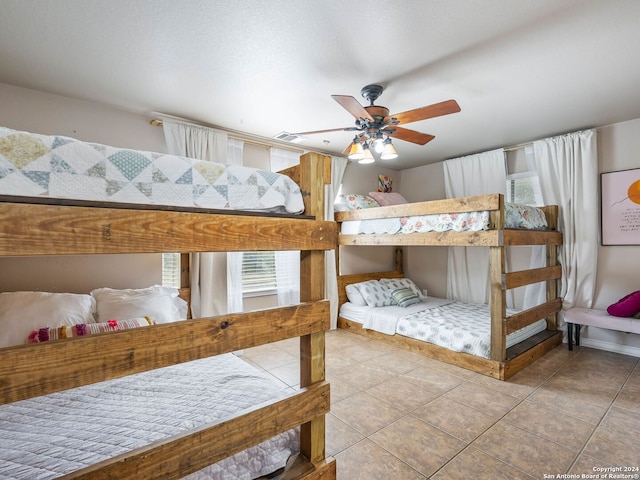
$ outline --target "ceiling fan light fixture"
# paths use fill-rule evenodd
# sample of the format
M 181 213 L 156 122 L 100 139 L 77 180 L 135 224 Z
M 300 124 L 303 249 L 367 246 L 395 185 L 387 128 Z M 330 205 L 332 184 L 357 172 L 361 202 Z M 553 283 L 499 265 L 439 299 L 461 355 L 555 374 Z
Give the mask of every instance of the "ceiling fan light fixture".
M 362 160 L 365 156 L 363 147 L 358 137 L 356 136 L 352 144 L 348 157 L 351 160 Z
M 382 153 L 385 143 L 385 141 L 382 136 L 382 133 L 378 132 L 379 133 L 376 133 L 373 139 L 373 147 L 375 151 L 379 154 Z
M 372 163 L 376 162 L 370 150 L 368 143 L 365 142 L 364 146 L 363 147 L 363 158 L 358 161 L 361 164 L 366 164 Z
M 383 160 L 391 160 L 397 158 L 398 156 L 396 149 L 395 149 L 390 138 L 387 138 L 384 142 L 384 146 L 381 154 L 380 157 Z

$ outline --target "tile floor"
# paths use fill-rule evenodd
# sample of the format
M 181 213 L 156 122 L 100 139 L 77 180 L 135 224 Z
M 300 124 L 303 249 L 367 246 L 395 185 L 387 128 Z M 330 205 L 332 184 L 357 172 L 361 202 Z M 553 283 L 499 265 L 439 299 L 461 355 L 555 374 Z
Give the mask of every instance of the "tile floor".
M 608 478 L 640 478 L 640 359 L 578 346 L 572 353 L 563 344 L 506 382 L 496 380 L 341 330 L 326 333 L 327 378 L 331 385 L 331 413 L 327 416 L 326 453 L 337 458 L 338 480 L 406 480 Z M 297 339 L 245 350 L 242 358 L 265 370 L 287 386 L 298 386 L 298 343 Z M 633 471 L 616 472 L 635 476 L 608 476 L 594 469 L 607 467 L 629 468 Z

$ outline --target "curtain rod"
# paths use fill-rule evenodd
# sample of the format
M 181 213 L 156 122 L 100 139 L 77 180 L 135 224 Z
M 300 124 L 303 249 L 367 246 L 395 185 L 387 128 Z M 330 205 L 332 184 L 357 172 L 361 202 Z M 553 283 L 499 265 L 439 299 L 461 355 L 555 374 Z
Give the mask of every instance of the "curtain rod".
M 527 147 L 533 146 L 533 142 L 527 142 L 529 143 L 524 143 L 515 145 L 508 147 L 502 149 L 506 152 L 514 151 L 526 148 Z
M 210 125 L 191 121 L 168 115 L 158 114 L 158 116 L 165 117 L 176 121 L 182 123 L 199 127 L 216 129 L 226 132 L 229 138 L 242 141 L 249 144 L 265 147 L 282 146 L 282 148 L 296 152 L 304 153 L 306 150 L 299 148 L 292 147 L 289 143 L 286 144 L 275 139 L 272 141 L 265 139 L 259 138 L 246 134 L 236 133 Z M 150 126 L 163 127 L 163 120 L 160 118 L 155 118 L 149 121 Z

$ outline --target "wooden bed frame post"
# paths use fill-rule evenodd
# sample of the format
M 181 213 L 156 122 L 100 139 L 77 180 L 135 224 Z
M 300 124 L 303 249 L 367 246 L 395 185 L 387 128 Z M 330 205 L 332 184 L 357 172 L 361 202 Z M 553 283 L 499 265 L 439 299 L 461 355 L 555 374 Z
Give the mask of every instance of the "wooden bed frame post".
M 325 220 L 324 192 L 325 184 L 330 182 L 330 158 L 316 153 L 308 153 L 301 156 L 300 171 L 300 186 L 302 190 L 305 206 L 305 214 L 315 216 L 317 220 Z M 300 386 L 304 387 L 325 380 L 325 333 L 322 331 L 300 337 Z M 313 301 L 325 298 L 325 285 L 324 281 L 325 251 L 301 251 L 300 280 L 300 293 L 301 301 Z M 323 461 L 325 457 L 325 416 L 320 416 L 301 426 L 301 437 L 300 441 L 301 453 L 314 464 Z M 330 315 L 327 310 L 327 329 L 329 325 Z
M 506 360 L 506 337 L 505 333 L 506 325 L 506 293 L 503 287 L 503 278 L 505 271 L 505 248 L 502 241 L 500 246 L 495 246 L 489 247 L 490 283 L 491 338 L 490 355 L 490 360 L 501 361 Z M 494 227 L 500 230 L 504 230 L 504 218 L 502 214 L 504 211 L 504 197 L 500 194 L 499 201 L 499 209 L 492 212 Z
M 490 247 L 490 281 L 491 285 L 490 298 L 491 324 L 491 347 L 490 356 L 491 360 L 502 361 L 506 360 L 506 344 L 504 332 L 506 320 L 506 300 L 505 291 L 502 286 L 502 280 L 505 262 L 504 247 Z
M 558 249 L 557 245 L 550 245 L 546 245 L 546 263 L 547 267 L 550 267 L 558 265 Z M 550 302 L 557 298 L 558 290 L 558 279 L 551 279 L 546 282 L 547 298 L 547 302 Z M 559 211 L 559 207 L 555 205 L 553 206 L 549 206 L 550 214 L 545 215 L 548 220 L 548 229 L 557 230 L 557 222 Z M 557 312 L 555 312 L 546 318 L 547 324 L 547 328 L 550 330 L 557 330 Z

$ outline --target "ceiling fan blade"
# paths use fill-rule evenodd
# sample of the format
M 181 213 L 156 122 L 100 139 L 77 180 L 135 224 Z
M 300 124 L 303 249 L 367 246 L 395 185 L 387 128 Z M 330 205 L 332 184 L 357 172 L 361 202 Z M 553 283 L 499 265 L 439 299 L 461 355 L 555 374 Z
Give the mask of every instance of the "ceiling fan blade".
M 374 121 L 373 117 L 366 110 L 355 98 L 351 96 L 341 95 L 332 95 L 331 97 L 350 113 L 357 119 L 361 118 L 365 118 L 369 120 Z
M 395 131 L 389 135 L 398 139 L 421 145 L 424 145 L 435 138 L 435 136 L 428 134 L 423 133 L 413 130 L 407 129 L 400 127 L 394 127 Z
M 342 127 L 344 128 L 340 128 L 321 130 L 314 131 L 300 132 L 292 133 L 292 135 L 297 135 L 301 136 L 308 135 L 323 133 L 342 131 L 350 131 L 357 130 L 357 128 L 355 127 Z
M 393 117 L 397 120 L 399 124 L 404 124 L 427 119 L 459 112 L 461 110 L 458 104 L 455 100 L 448 100 L 442 102 L 404 112 L 398 114 L 390 115 L 384 119 L 385 122 Z

